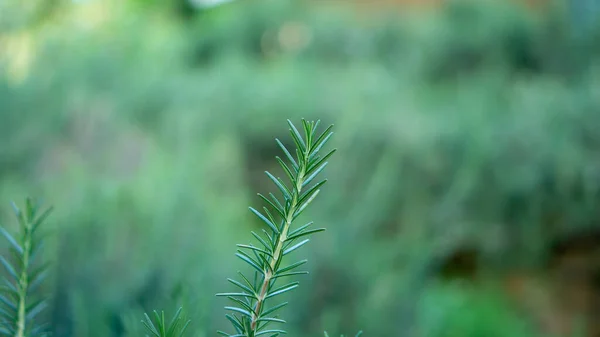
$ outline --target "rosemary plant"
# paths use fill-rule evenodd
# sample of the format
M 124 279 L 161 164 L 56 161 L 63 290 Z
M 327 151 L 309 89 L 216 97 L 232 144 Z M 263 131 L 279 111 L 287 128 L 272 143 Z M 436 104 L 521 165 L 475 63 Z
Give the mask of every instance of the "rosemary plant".
M 254 277 L 247 277 L 239 271 L 241 281 L 227 279 L 239 290 L 235 292 L 216 294 L 227 298 L 235 304 L 224 308 L 232 313 L 225 316 L 231 323 L 236 333 L 230 334 L 218 330 L 221 335 L 234 337 L 276 336 L 285 333 L 285 329 L 269 328 L 272 323 L 286 323 L 274 314 L 288 302 L 273 303 L 277 297 L 298 287 L 299 281 L 287 282 L 283 285 L 275 286 L 278 280 L 309 272 L 296 270 L 308 261 L 302 260 L 284 264 L 284 258 L 308 242 L 308 237 L 325 229 L 310 229 L 312 222 L 292 229 L 292 225 L 297 218 L 316 197 L 326 180 L 311 184 L 327 165 L 327 160 L 334 153 L 335 149 L 324 155 L 319 154 L 322 148 L 332 136 L 332 125 L 320 134 L 316 134 L 320 121 L 310 122 L 302 119 L 303 134 L 288 120 L 290 134 L 296 146 L 295 156 L 276 138 L 277 143 L 283 152 L 287 161 L 276 157 L 288 179 L 289 183 L 266 172 L 281 194 L 279 198 L 270 192 L 269 197 L 258 194 L 268 207 L 263 207 L 263 212 L 250 207 L 250 211 L 268 226 L 259 234 L 251 232 L 258 245 L 239 244 L 236 256 L 254 269 Z
M 47 336 L 46 325 L 36 325 L 34 319 L 46 306 L 46 300 L 32 298 L 32 294 L 44 279 L 47 264 L 34 268 L 37 257 L 42 246 L 42 241 L 39 235 L 39 228 L 42 223 L 52 211 L 51 207 L 40 213 L 39 205 L 33 203 L 32 199 L 26 198 L 24 211 L 20 209 L 13 203 L 14 212 L 19 226 L 19 232 L 15 239 L 6 229 L 0 227 L 0 231 L 10 245 L 9 249 L 12 257 L 10 260 L 0 255 L 0 260 L 8 275 L 0 297 L 0 318 L 2 319 L 0 327 L 0 335 L 15 337 Z
M 174 315 L 170 322 L 167 324 L 165 320 L 164 310 L 160 314 L 156 311 L 154 311 L 154 321 L 145 313 L 145 320 L 142 320 L 142 323 L 151 334 L 156 337 L 182 337 L 188 326 L 191 321 L 190 320 L 184 321 L 181 317 L 182 308 L 179 308 Z M 149 334 L 145 336 L 150 337 Z

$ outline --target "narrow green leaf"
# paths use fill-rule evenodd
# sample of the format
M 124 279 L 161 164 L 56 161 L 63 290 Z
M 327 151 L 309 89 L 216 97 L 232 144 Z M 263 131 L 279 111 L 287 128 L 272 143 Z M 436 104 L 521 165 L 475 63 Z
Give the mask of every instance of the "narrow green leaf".
M 191 320 L 187 320 L 186 322 L 181 329 L 179 334 L 178 337 L 182 337 L 187 330 L 191 322 Z
M 235 285 L 248 293 L 255 294 L 256 293 L 255 289 L 254 289 L 243 284 L 233 279 L 229 278 L 227 280 L 231 283 Z
M 53 205 L 43 212 L 41 216 L 40 216 L 35 220 L 33 221 L 32 228 L 32 233 L 35 233 L 41 224 L 42 223 L 45 221 L 52 212 L 54 209 Z
M 299 167 L 298 164 L 291 154 L 287 149 L 279 140 L 280 139 L 276 139 L 276 141 L 279 146 L 282 150 L 288 159 L 291 163 L 295 171 L 298 172 Z
M 238 247 L 252 250 L 265 254 L 269 255 L 267 256 L 271 256 L 273 255 L 269 252 L 265 250 L 251 245 L 237 244 Z
M 312 145 L 313 149 L 313 152 L 318 152 L 318 150 L 325 142 L 329 140 L 329 136 L 330 138 L 333 133 L 331 131 L 334 126 L 333 124 L 332 124 L 323 131 L 317 139 Z
M 276 275 L 271 278 L 274 279 L 275 279 L 284 277 L 300 275 L 305 275 L 310 273 L 307 271 L 301 271 L 299 272 L 291 272 L 287 273 L 277 274 Z
M 286 306 L 290 302 L 283 302 L 283 303 L 276 305 L 266 310 L 262 313 L 262 315 L 267 316 L 280 309 Z
M 233 315 L 226 314 L 226 318 L 230 321 L 238 333 L 242 333 L 244 329 L 242 324 L 237 317 Z
M 247 303 L 237 298 L 229 296 L 228 299 L 237 303 L 243 307 L 246 310 L 251 313 L 254 313 L 254 309 Z
M 251 233 L 265 248 L 266 249 L 271 249 L 273 248 L 272 245 L 268 244 L 264 239 L 254 232 L 252 230 Z
M 306 151 L 306 145 L 303 140 L 302 137 L 292 122 L 288 119 L 288 123 L 290 127 L 290 131 L 295 142 L 297 142 L 297 146 L 302 150 L 300 151 Z
M 31 292 L 35 291 L 42 283 L 46 278 L 46 277 L 49 273 L 47 269 L 42 269 L 44 270 L 41 270 L 32 277 L 30 277 L 30 282 L 31 282 L 28 288 L 28 291 Z
M 311 144 L 311 135 L 312 133 L 311 128 L 311 124 L 304 119 L 301 119 L 304 131 L 304 139 L 306 140 L 306 144 Z
M 332 150 L 322 158 L 318 159 L 313 163 L 310 165 L 309 166 L 305 174 L 309 175 L 310 174 L 311 174 L 319 167 L 331 157 L 337 150 L 338 149 L 334 149 Z
M 18 253 L 22 255 L 23 253 L 23 249 L 11 235 L 2 227 L 0 227 L 0 232 L 7 240 L 11 245 Z
M 247 255 L 246 256 L 243 252 L 239 252 L 235 254 L 235 255 L 250 265 L 258 271 L 262 273 L 264 273 L 264 271 L 259 265 L 259 264 Z
M 310 241 L 309 239 L 306 239 L 302 241 L 291 247 L 287 249 L 283 252 L 283 256 L 284 256 L 290 253 L 299 248 Z
M 294 219 L 298 217 L 305 209 L 316 197 L 319 194 L 320 190 L 318 189 L 302 204 L 301 204 L 300 208 L 294 213 L 293 218 Z
M 327 181 L 326 179 L 312 186 L 301 195 L 298 201 L 298 204 L 302 204 L 317 190 L 324 185 Z
M 154 325 L 152 321 L 149 316 L 145 313 L 144 314 L 146 320 L 141 322 L 146 326 L 146 327 L 149 331 L 157 337 L 161 337 L 158 331 Z
M 27 320 L 32 320 L 42 311 L 47 307 L 47 302 L 43 299 L 41 299 L 29 305 L 26 310 L 27 314 Z
M 18 221 L 21 226 L 24 226 L 26 222 L 22 212 L 14 202 L 11 202 L 11 205 L 13 209 L 13 211 Z
M 292 270 L 308 262 L 309 261 L 305 259 L 300 261 L 299 261 L 288 266 L 280 269 L 278 270 L 277 274 L 281 274 Z
M 320 122 L 320 120 L 315 121 L 317 122 L 313 122 L 312 131 L 311 139 L 312 138 L 314 138 L 315 133 L 319 126 Z
M 262 322 L 271 322 L 282 323 L 286 323 L 286 321 L 282 319 L 266 317 L 262 317 L 257 320 L 257 321 Z
M 271 298 L 278 295 L 288 292 L 298 287 L 298 284 L 294 284 L 294 285 L 277 290 L 270 293 L 264 298 L 266 299 Z
M 284 211 L 281 205 L 281 209 L 280 206 L 276 205 L 262 194 L 258 193 L 258 196 L 271 206 L 273 209 L 277 211 L 278 215 L 282 217 L 283 218 L 285 218 L 285 214 L 283 213 Z
M 315 223 L 312 221 L 296 229 L 288 234 L 288 238 L 293 236 L 302 231 L 313 224 Z
M 270 196 L 276 204 L 277 205 L 279 206 L 283 213 L 285 213 L 286 209 L 279 201 L 276 196 L 275 196 L 271 193 L 269 193 Z M 283 217 L 285 217 L 284 215 Z
M 2 256 L 0 256 L 0 261 L 10 275 L 13 277 L 15 281 L 18 281 L 19 280 L 19 276 L 16 271 L 10 263 Z
M 252 318 L 252 314 L 248 311 L 241 308 L 234 307 L 228 306 L 224 309 L 231 311 L 239 313 L 246 316 L 250 318 Z
M 255 290 L 251 292 L 253 293 L 256 293 L 258 291 L 256 285 L 251 283 L 239 270 L 238 273 L 242 278 L 243 280 L 249 288 Z
M 258 217 L 270 227 L 275 233 L 279 234 L 279 230 L 275 224 L 273 223 L 257 210 L 251 207 L 248 208 Z
M 280 157 L 276 156 L 276 159 L 288 177 L 288 178 L 293 185 L 295 181 L 295 179 L 294 174 L 293 174 L 285 163 Z
M 273 248 L 275 243 L 275 238 L 268 233 L 265 229 L 261 229 L 261 230 L 267 237 L 271 243 L 272 245 Z
M 325 231 L 325 228 L 320 228 L 316 229 L 310 230 L 304 232 L 300 232 L 289 237 L 288 237 L 286 241 L 292 241 L 299 238 L 304 236 L 309 235 L 320 232 Z
M 302 185 L 303 187 L 306 186 L 311 183 L 314 178 L 327 166 L 328 162 L 325 162 L 318 168 L 307 178 L 305 180 Z
M 168 323 L 169 328 L 167 334 L 167 336 L 173 336 L 177 327 L 179 323 L 179 317 L 182 311 L 182 307 L 179 307 L 178 309 L 173 316 L 169 324 Z
M 278 330 L 274 329 L 276 330 L 266 330 L 256 333 L 255 336 L 259 336 L 272 333 L 275 333 L 275 335 L 269 336 L 272 337 L 277 336 L 277 334 L 286 334 L 287 332 L 283 330 Z
M 0 308 L 0 316 L 2 319 L 2 320 L 4 323 L 13 322 L 16 320 L 16 314 L 12 314 L 2 308 Z
M 281 181 L 281 180 L 275 177 L 270 173 L 268 171 L 264 171 L 267 175 L 275 184 L 280 190 L 286 199 L 291 199 L 292 197 L 291 193 L 288 189 Z
M 273 216 L 270 212 L 266 207 L 263 207 L 263 211 L 264 210 L 267 217 L 274 225 L 276 225 L 276 222 Z M 279 234 L 281 231 L 280 226 L 276 226 L 278 230 L 273 233 Z
M 17 312 L 17 307 L 15 303 L 9 300 L 4 296 L 0 295 L 0 302 L 4 304 L 7 309 L 11 309 L 12 311 Z
M 254 294 L 250 293 L 217 293 L 216 296 L 221 297 L 235 296 L 240 297 L 245 297 L 253 299 L 257 299 L 257 298 Z

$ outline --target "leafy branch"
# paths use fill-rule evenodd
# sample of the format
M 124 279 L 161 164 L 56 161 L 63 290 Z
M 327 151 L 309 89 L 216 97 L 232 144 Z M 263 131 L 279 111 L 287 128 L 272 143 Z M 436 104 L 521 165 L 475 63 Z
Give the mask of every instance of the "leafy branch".
M 319 193 L 326 180 L 311 184 L 327 165 L 327 161 L 335 151 L 335 149 L 322 156 L 319 152 L 332 136 L 332 125 L 318 136 L 316 132 L 320 122 L 308 122 L 302 118 L 303 134 L 288 120 L 290 134 L 296 146 L 295 156 L 276 138 L 276 142 L 284 153 L 286 161 L 279 157 L 275 157 L 286 175 L 289 183 L 266 172 L 281 194 L 280 199 L 270 192 L 269 197 L 258 194 L 266 205 L 262 212 L 250 207 L 250 211 L 268 226 L 259 234 L 251 232 L 258 245 L 239 244 L 236 256 L 255 270 L 253 278 L 249 278 L 240 272 L 241 281 L 227 279 L 239 290 L 236 292 L 216 294 L 226 297 L 233 302 L 233 306 L 224 307 L 232 313 L 225 315 L 237 333 L 231 334 L 219 331 L 221 335 L 234 337 L 277 336 L 286 332 L 281 329 L 269 329 L 272 323 L 286 323 L 274 313 L 289 303 L 285 302 L 268 306 L 273 299 L 298 287 L 299 281 L 292 282 L 276 287 L 277 280 L 292 276 L 309 273 L 305 271 L 297 271 L 297 268 L 305 264 L 307 259 L 284 265 L 283 258 L 309 242 L 308 236 L 326 229 L 311 229 L 312 221 L 292 230 L 292 224 Z
M 31 295 L 44 279 L 46 274 L 47 264 L 34 268 L 34 263 L 43 244 L 37 234 L 40 226 L 51 212 L 51 207 L 39 214 L 39 205 L 34 204 L 29 197 L 25 202 L 25 208 L 24 212 L 13 203 L 14 212 L 19 224 L 19 235 L 15 238 L 5 229 L 0 226 L 0 232 L 10 244 L 9 248 L 12 259 L 8 260 L 4 256 L 0 256 L 0 261 L 8 274 L 0 299 L 0 317 L 2 321 L 0 327 L 0 336 L 24 337 L 43 336 L 47 335 L 46 325 L 34 325 L 34 318 L 46 307 L 45 299 L 32 300 Z

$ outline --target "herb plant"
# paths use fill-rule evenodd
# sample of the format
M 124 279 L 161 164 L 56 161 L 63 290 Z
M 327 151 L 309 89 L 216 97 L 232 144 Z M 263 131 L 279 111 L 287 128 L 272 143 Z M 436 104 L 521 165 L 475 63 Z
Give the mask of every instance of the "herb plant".
M 39 230 L 41 224 L 51 212 L 51 207 L 40 213 L 40 207 L 28 197 L 25 202 L 25 209 L 21 210 L 13 203 L 14 212 L 19 226 L 19 234 L 14 237 L 4 228 L 0 226 L 0 231 L 10 245 L 9 247 L 11 259 L 0 256 L 0 261 L 8 274 L 0 298 L 0 318 L 2 319 L 0 327 L 0 335 L 16 337 L 22 337 L 47 336 L 46 325 L 35 325 L 35 318 L 46 306 L 45 299 L 34 299 L 32 294 L 45 278 L 47 268 L 47 264 L 35 267 L 36 261 L 42 246 L 42 242 Z
M 277 297 L 298 287 L 299 281 L 285 282 L 279 286 L 277 281 L 309 272 L 296 270 L 306 263 L 306 259 L 288 263 L 284 258 L 308 242 L 311 235 L 326 230 L 322 228 L 311 229 L 312 222 L 292 229 L 294 222 L 319 193 L 326 180 L 312 184 L 327 165 L 327 161 L 335 151 L 334 149 L 321 156 L 320 151 L 332 135 L 333 124 L 317 135 L 317 131 L 320 121 L 310 122 L 302 119 L 302 135 L 292 122 L 288 120 L 290 134 L 295 146 L 295 156 L 276 138 L 277 143 L 283 152 L 288 163 L 279 157 L 275 157 L 287 176 L 288 183 L 266 171 L 266 173 L 280 192 L 279 198 L 270 192 L 269 197 L 257 194 L 266 203 L 263 212 L 250 207 L 250 211 L 267 225 L 261 234 L 251 232 L 257 244 L 238 244 L 237 257 L 254 269 L 254 274 L 251 278 L 238 271 L 241 280 L 227 279 L 237 288 L 237 292 L 221 293 L 216 295 L 226 297 L 234 303 L 224 308 L 232 313 L 225 316 L 231 323 L 235 331 L 232 335 L 219 330 L 220 335 L 234 337 L 277 336 L 286 332 L 280 328 L 270 328 L 273 323 L 286 323 L 275 314 L 280 309 L 289 303 L 276 301 Z
M 336 150 L 331 150 L 322 156 L 320 151 L 333 135 L 332 124 L 321 133 L 317 134 L 320 122 L 302 120 L 302 133 L 288 120 L 290 134 L 295 146 L 295 151 L 291 152 L 276 138 L 277 143 L 285 156 L 285 160 L 277 156 L 276 159 L 287 176 L 287 182 L 266 172 L 279 191 L 279 198 L 270 192 L 268 197 L 258 194 L 265 204 L 260 211 L 250 206 L 250 211 L 267 226 L 259 233 L 251 232 L 256 244 L 239 244 L 236 256 L 255 270 L 251 278 L 238 271 L 241 280 L 227 279 L 238 289 L 234 292 L 216 294 L 232 301 L 233 305 L 224 307 L 230 312 L 226 316 L 235 331 L 232 335 L 218 330 L 219 335 L 233 337 L 253 337 L 262 336 L 275 337 L 287 332 L 281 328 L 271 328 L 274 324 L 286 322 L 275 313 L 289 303 L 276 301 L 280 296 L 298 287 L 299 281 L 278 282 L 284 279 L 308 273 L 297 269 L 306 263 L 306 259 L 288 261 L 287 256 L 308 243 L 311 235 L 326 230 L 322 228 L 312 229 L 313 221 L 296 227 L 296 220 L 316 197 L 327 180 L 317 181 L 317 177 L 327 165 L 327 161 Z M 47 265 L 35 266 L 42 243 L 39 227 L 51 212 L 51 207 L 41 213 L 39 205 L 27 197 L 23 211 L 13 204 L 14 211 L 19 227 L 18 235 L 14 236 L 1 226 L 0 232 L 8 242 L 11 259 L 0 256 L 0 261 L 8 274 L 0 298 L 0 336 L 24 337 L 47 336 L 46 325 L 35 325 L 35 318 L 46 306 L 45 299 L 33 299 L 33 293 L 44 279 Z M 152 318 L 146 313 L 142 322 L 151 337 L 183 337 L 191 321 L 181 318 L 181 307 L 167 323 L 165 314 L 154 311 Z

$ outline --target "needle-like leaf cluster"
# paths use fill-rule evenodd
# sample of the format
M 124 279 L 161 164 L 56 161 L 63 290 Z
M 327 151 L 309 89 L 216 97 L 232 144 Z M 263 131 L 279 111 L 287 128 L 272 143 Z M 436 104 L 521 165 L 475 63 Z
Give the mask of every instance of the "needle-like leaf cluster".
M 271 326 L 277 323 L 286 323 L 276 315 L 278 311 L 288 303 L 276 301 L 279 296 L 298 287 L 298 281 L 278 282 L 292 276 L 309 273 L 297 270 L 308 260 L 295 260 L 288 262 L 286 257 L 309 242 L 310 235 L 324 230 L 323 228 L 311 229 L 312 222 L 292 229 L 292 224 L 297 218 L 316 197 L 326 180 L 317 181 L 317 177 L 327 165 L 327 161 L 336 149 L 322 155 L 320 151 L 332 136 L 332 125 L 319 134 L 317 132 L 320 122 L 309 122 L 303 119 L 301 132 L 288 120 L 290 134 L 295 146 L 295 151 L 290 152 L 280 140 L 276 140 L 284 155 L 284 159 L 276 157 L 286 176 L 285 180 L 266 172 L 278 190 L 279 198 L 270 192 L 268 196 L 258 194 L 265 204 L 261 211 L 250 207 L 250 211 L 267 226 L 260 233 L 252 232 L 256 244 L 238 244 L 237 256 L 254 270 L 254 277 L 247 277 L 239 271 L 240 280 L 228 279 L 237 289 L 233 292 L 216 294 L 228 298 L 233 304 L 224 308 L 230 312 L 226 316 L 236 331 L 232 334 L 219 331 L 220 335 L 234 337 L 276 336 L 286 333 L 283 329 Z
M 165 320 L 165 315 L 163 310 L 160 314 L 155 310 L 153 312 L 154 320 L 150 318 L 147 314 L 144 314 L 145 319 L 141 321 L 146 328 L 153 337 L 182 337 L 191 321 L 189 320 L 184 320 L 181 316 L 182 308 L 179 308 L 168 324 Z M 145 336 L 150 337 L 150 334 Z
M 7 277 L 4 281 L 0 298 L 0 335 L 15 337 L 47 336 L 46 325 L 35 325 L 35 318 L 47 305 L 45 299 L 34 299 L 33 293 L 45 278 L 47 267 L 47 263 L 36 267 L 36 260 L 42 247 L 42 243 L 39 233 L 40 226 L 51 212 L 51 207 L 40 213 L 39 205 L 36 204 L 28 197 L 25 202 L 25 209 L 21 210 L 13 203 L 14 212 L 19 226 L 19 233 L 15 236 L 11 235 L 5 228 L 0 227 L 0 232 L 9 243 L 10 259 L 0 256 L 0 262 L 6 271 Z

